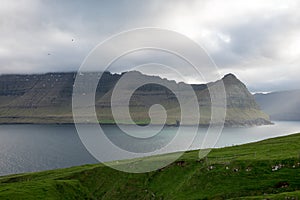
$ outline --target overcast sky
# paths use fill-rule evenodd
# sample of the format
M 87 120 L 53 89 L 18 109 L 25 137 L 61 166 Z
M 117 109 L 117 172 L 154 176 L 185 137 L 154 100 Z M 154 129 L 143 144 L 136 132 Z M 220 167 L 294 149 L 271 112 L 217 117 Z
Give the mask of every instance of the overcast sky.
M 300 89 L 300 21 L 300 1 L 294 0 L 277 1 L 273 0 L 235 0 L 221 0 L 217 1 L 211 0 L 184 1 L 180 0 L 148 1 L 135 0 L 121 1 L 65 1 L 45 0 L 41 1 L 33 0 L 2 0 L 0 7 L 0 73 L 36 73 L 62 71 L 73 71 L 77 70 L 85 57 L 97 44 L 113 34 L 130 29 L 144 27 L 159 27 L 174 30 L 186 35 L 204 47 L 218 66 L 221 75 L 231 72 L 244 82 L 252 92 L 294 89 Z

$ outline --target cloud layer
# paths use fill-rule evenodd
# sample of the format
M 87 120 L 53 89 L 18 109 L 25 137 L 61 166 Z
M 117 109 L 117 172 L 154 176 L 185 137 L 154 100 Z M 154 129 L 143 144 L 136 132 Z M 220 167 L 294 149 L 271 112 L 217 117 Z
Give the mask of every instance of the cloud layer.
M 19 1 L 3 0 L 0 9 L 0 73 L 37 73 L 53 71 L 73 71 L 77 70 L 85 57 L 97 44 L 113 34 L 129 29 L 141 27 L 160 27 L 177 31 L 191 38 L 204 47 L 214 60 L 218 67 L 221 75 L 231 72 L 235 74 L 248 85 L 251 91 L 269 91 L 299 88 L 298 74 L 300 73 L 300 16 L 299 12 L 300 2 L 296 0 L 279 1 L 275 0 L 257 1 L 259 0 L 245 1 L 234 0 L 222 1 L 213 0 L 205 1 L 176 1 L 172 0 L 161 1 L 157 0 L 146 2 L 136 0 L 115 2 L 111 1 L 51 1 L 23 0 Z M 149 60 L 149 55 L 140 53 L 138 59 L 131 57 L 124 61 L 125 66 L 140 64 L 144 57 Z M 191 77 L 190 82 L 198 82 Z

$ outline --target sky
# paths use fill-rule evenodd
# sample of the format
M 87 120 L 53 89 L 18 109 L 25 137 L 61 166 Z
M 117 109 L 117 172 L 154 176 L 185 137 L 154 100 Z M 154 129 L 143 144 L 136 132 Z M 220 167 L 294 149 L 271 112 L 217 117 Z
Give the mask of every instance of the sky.
M 263 0 L 225 0 L 191 0 L 187 1 L 177 0 L 151 1 L 129 0 L 112 1 L 46 0 L 41 1 L 35 0 L 2 0 L 0 7 L 0 74 L 19 73 L 36 73 L 70 71 L 77 71 L 84 59 L 95 46 L 104 40 L 113 35 L 126 30 L 145 27 L 157 27 L 176 31 L 187 36 L 202 46 L 214 61 L 218 68 L 218 72 L 222 75 L 232 73 L 245 83 L 251 92 L 265 92 L 283 90 L 300 89 L 300 81 L 298 77 L 300 73 L 300 0 Z M 127 66 L 133 66 L 152 57 L 150 53 L 145 52 L 129 58 L 123 62 L 119 62 L 119 71 L 125 71 Z M 198 83 L 191 75 L 189 83 Z M 156 62 L 161 60 L 155 56 Z M 167 77 L 173 79 L 177 77 Z

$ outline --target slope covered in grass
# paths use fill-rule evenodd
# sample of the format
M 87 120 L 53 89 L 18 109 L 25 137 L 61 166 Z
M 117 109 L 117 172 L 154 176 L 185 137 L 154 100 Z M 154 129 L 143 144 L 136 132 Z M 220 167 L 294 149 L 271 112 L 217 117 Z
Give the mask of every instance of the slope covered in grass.
M 212 150 L 206 158 L 198 160 L 198 151 L 193 151 L 185 153 L 179 160 L 163 169 L 148 173 L 138 174 L 131 174 L 118 171 L 99 164 L 82 166 L 65 169 L 61 169 L 49 171 L 16 175 L 5 176 L 0 178 L 0 199 L 268 199 L 283 199 L 285 198 L 296 199 L 300 197 L 300 162 L 299 158 L 300 152 L 300 134 L 293 135 L 265 140 L 260 142 Z M 163 155 L 144 159 L 140 161 L 146 164 L 153 160 L 159 162 L 171 155 Z M 280 166 L 280 169 L 272 170 L 272 166 Z

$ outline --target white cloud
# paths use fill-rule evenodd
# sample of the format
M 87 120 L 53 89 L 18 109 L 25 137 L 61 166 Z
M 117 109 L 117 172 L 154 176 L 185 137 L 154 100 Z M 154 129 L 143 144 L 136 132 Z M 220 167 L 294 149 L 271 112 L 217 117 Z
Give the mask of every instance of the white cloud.
M 273 90 L 279 87 L 289 89 L 291 84 L 295 84 L 295 74 L 299 74 L 300 57 L 300 2 L 296 0 L 261 0 L 230 0 L 224 1 L 220 0 L 180 1 L 173 0 L 144 2 L 136 0 L 130 2 L 124 1 L 113 2 L 109 1 L 52 1 L 22 0 L 18 1 L 8 0 L 2 0 L 0 8 L 0 73 L 26 73 L 56 71 L 77 70 L 84 58 L 94 46 L 109 36 L 124 30 L 133 28 L 155 26 L 174 30 L 186 35 L 202 45 L 206 48 L 220 68 L 221 73 L 231 72 L 236 74 L 254 90 Z

